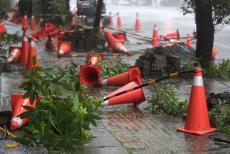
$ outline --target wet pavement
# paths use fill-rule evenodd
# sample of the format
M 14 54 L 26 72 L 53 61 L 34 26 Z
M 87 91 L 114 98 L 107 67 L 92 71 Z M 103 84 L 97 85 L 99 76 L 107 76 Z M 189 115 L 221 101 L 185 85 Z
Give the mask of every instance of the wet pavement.
M 103 108 L 100 112 L 102 119 L 98 121 L 98 127 L 92 127 L 93 139 L 78 150 L 77 153 L 82 154 L 82 153 L 103 154 L 107 153 L 112 154 L 140 153 L 147 154 L 157 153 L 161 154 L 170 153 L 178 153 L 182 154 L 193 153 L 199 154 L 216 153 L 222 154 L 224 153 L 228 154 L 230 150 L 229 144 L 220 143 L 216 143 L 209 139 L 209 135 L 198 136 L 175 131 L 177 127 L 182 127 L 184 123 L 181 117 L 174 117 L 162 115 L 152 115 L 145 111 L 145 107 L 147 106 L 147 102 L 145 102 L 134 108 L 130 105 L 120 105 Z M 40 44 L 37 44 L 37 50 L 39 54 L 39 58 L 43 66 L 63 67 L 73 61 L 79 64 L 85 64 L 85 56 L 77 57 L 73 57 L 57 58 L 56 53 L 44 51 L 44 42 Z M 19 91 L 18 87 L 23 79 L 19 71 L 12 73 L 1 73 L 1 91 L 8 94 Z M 216 80 L 210 80 L 204 79 L 207 95 L 212 92 L 222 92 L 230 90 L 230 81 Z M 14 149 L 6 150 L 2 147 L 5 142 L 12 142 L 12 141 L 0 141 L 0 153 L 48 153 L 44 148 L 30 148 L 22 146 Z M 175 83 L 180 95 L 180 99 L 189 99 L 192 82 L 178 79 Z M 91 93 L 99 96 L 103 96 L 117 88 L 111 87 L 113 88 L 93 89 L 92 88 Z M 129 57 L 125 56 L 123 58 L 132 65 L 138 57 L 140 55 L 137 54 Z M 152 87 L 143 88 L 147 98 L 150 96 L 150 92 L 153 91 Z M 132 50 L 132 45 L 128 47 Z M 213 134 L 222 135 L 219 133 L 215 133 Z

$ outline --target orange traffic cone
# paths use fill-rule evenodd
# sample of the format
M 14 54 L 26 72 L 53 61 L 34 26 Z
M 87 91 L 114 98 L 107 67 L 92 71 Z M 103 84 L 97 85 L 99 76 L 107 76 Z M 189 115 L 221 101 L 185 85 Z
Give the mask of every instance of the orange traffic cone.
M 39 61 L 38 56 L 36 50 L 35 44 L 33 39 L 31 39 L 30 42 L 29 50 L 28 59 L 27 66 L 27 70 L 30 71 L 34 68 L 39 67 Z M 34 60 L 34 56 L 36 60 L 35 65 L 33 60 L 33 58 Z
M 25 29 L 25 30 L 29 28 L 28 23 L 28 19 L 26 14 L 23 19 L 22 24 L 23 29 Z
M 202 69 L 200 68 L 195 68 L 195 72 L 194 76 L 192 89 L 191 91 L 189 104 L 188 108 L 187 115 L 184 128 L 177 128 L 177 130 L 195 134 L 203 135 L 204 134 L 216 131 L 216 129 L 215 128 L 211 128 L 208 113 L 206 98 L 205 93 L 202 76 Z
M 214 62 L 216 58 L 216 56 L 218 52 L 219 51 L 215 48 L 213 48 L 212 51 L 212 61 Z
M 113 22 L 112 13 L 110 11 L 109 16 L 109 25 L 112 26 L 113 26 Z
M 26 65 L 28 60 L 29 50 L 29 43 L 27 38 L 24 34 L 22 45 L 22 53 L 19 59 L 19 63 L 22 64 Z
M 72 51 L 72 42 L 70 41 L 65 41 L 61 42 L 61 43 L 59 47 L 58 54 L 58 56 L 62 56 L 68 54 Z
M 37 101 L 35 99 L 33 103 L 30 103 L 30 99 L 28 98 L 23 98 L 23 95 L 21 94 L 12 94 L 11 97 L 12 114 L 12 117 L 10 125 L 10 129 L 14 131 L 15 130 L 20 128 L 26 124 L 28 123 L 29 119 L 27 118 L 22 119 L 19 117 L 18 116 L 27 111 L 23 106 L 29 106 L 35 108 L 36 104 Z
M 11 55 L 7 60 L 7 62 L 8 64 L 13 62 L 18 59 L 21 55 L 21 48 L 14 47 L 10 47 L 10 51 L 11 51 L 10 55 Z
M 175 31 L 177 32 L 173 32 L 171 33 L 165 34 L 165 37 L 169 38 L 178 39 L 180 38 L 179 30 Z
M 155 46 L 159 46 L 161 44 L 159 39 L 158 32 L 156 25 L 154 25 L 153 35 L 152 40 L 152 45 Z
M 140 69 L 137 67 L 133 67 L 135 68 L 130 68 L 128 71 L 117 75 L 104 80 L 102 80 L 101 84 L 104 86 L 123 86 L 135 80 L 136 82 L 137 78 L 140 82 L 141 80 L 141 76 Z
M 83 85 L 91 87 L 95 87 L 100 86 L 99 84 L 101 80 L 101 70 L 100 66 L 96 65 L 97 66 L 85 65 L 80 65 L 80 83 Z
M 119 13 L 118 11 L 117 16 L 117 30 L 120 30 L 122 26 L 121 17 L 120 19 Z
M 35 30 L 36 28 L 36 21 L 34 16 L 32 16 L 31 19 L 31 30 Z
M 91 53 L 87 53 L 87 58 L 86 56 L 87 62 L 87 64 L 91 65 L 95 65 L 99 62 L 104 60 L 104 55 L 105 54 L 101 53 L 94 55 Z
M 137 33 L 138 31 L 139 33 L 141 26 L 140 21 L 138 16 L 138 12 L 136 15 L 135 29 Z
M 186 42 L 187 46 L 192 48 L 193 46 L 192 47 L 192 42 L 190 38 L 190 34 L 187 34 L 187 41 Z
M 5 32 L 5 27 L 4 20 L 2 20 L 0 24 L 0 39 L 1 41 L 3 37 Z
M 141 85 L 141 81 L 137 80 L 135 81 L 133 81 L 122 87 L 111 93 L 106 96 L 106 98 L 113 96 L 118 93 L 125 91 L 127 91 L 127 92 L 123 94 L 112 98 L 103 102 L 102 105 L 103 106 L 114 105 L 121 104 L 132 103 L 136 106 L 146 100 L 144 93 L 142 89 L 142 88 L 137 89 L 132 91 L 129 91 L 129 90 Z
M 105 35 L 106 40 L 107 38 L 108 45 L 112 50 L 114 52 L 119 52 L 124 53 L 130 55 L 130 54 L 126 47 L 121 43 L 122 41 L 117 40 L 113 35 L 111 32 L 106 32 L 104 33 Z

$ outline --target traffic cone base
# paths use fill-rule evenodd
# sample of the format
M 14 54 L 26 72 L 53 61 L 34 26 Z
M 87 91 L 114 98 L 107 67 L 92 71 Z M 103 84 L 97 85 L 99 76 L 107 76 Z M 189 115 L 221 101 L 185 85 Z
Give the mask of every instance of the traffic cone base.
M 187 115 L 184 128 L 177 128 L 177 130 L 195 134 L 197 134 L 201 135 L 215 131 L 217 130 L 215 128 L 211 128 L 210 123 L 209 117 L 208 116 L 208 112 L 206 98 L 205 93 L 202 76 L 202 71 L 200 68 L 196 68 L 195 71 L 195 75 L 193 80 L 193 84 L 191 92 L 189 104 L 188 108 Z
M 83 85 L 91 87 L 95 87 L 99 86 L 99 85 L 101 78 L 101 72 L 100 74 L 101 69 L 100 66 L 82 65 L 80 67 L 80 83 Z

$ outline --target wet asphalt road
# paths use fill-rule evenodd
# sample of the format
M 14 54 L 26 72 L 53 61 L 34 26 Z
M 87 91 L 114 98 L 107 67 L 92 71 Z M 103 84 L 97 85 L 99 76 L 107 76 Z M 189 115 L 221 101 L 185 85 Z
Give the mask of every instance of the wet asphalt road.
M 194 20 L 194 15 L 189 15 L 183 16 L 181 8 L 169 7 L 147 7 L 137 6 L 139 7 L 133 6 L 123 6 L 107 5 L 107 13 L 112 12 L 113 18 L 114 27 L 116 27 L 116 13 L 119 12 L 122 21 L 122 25 L 123 25 L 121 29 L 126 30 L 130 32 L 135 32 L 134 29 L 136 15 L 138 12 L 141 23 L 141 30 L 138 34 L 149 37 L 152 37 L 153 25 L 156 24 L 158 29 L 159 34 L 164 34 L 174 32 L 178 29 L 181 37 L 185 37 L 189 32 L 190 36 L 196 29 L 196 26 Z M 219 52 L 216 58 L 219 59 L 230 58 L 230 25 L 226 25 L 222 30 L 215 34 L 215 40 L 214 47 L 218 49 Z M 195 47 L 195 44 L 192 45 Z

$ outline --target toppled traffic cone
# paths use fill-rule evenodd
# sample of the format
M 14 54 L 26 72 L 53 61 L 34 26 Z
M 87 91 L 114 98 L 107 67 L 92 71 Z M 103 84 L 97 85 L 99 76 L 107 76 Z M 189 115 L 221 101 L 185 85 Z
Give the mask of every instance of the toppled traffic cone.
M 87 53 L 87 58 L 86 56 L 87 60 L 87 64 L 91 65 L 95 65 L 99 62 L 103 61 L 104 59 L 104 54 L 103 53 L 95 54 L 91 53 Z
M 28 56 L 27 69 L 28 71 L 32 71 L 33 68 L 35 68 L 39 67 L 40 63 L 39 65 L 39 61 L 36 49 L 35 44 L 33 39 L 30 40 L 29 52 Z
M 219 51 L 215 48 L 213 48 L 212 51 L 212 61 L 214 62 L 216 58 L 216 56 L 218 52 Z
M 7 62 L 8 64 L 13 62 L 17 60 L 17 58 L 18 60 L 21 55 L 21 51 L 22 53 L 21 48 L 15 47 L 10 47 L 10 56 L 7 60 Z
M 119 13 L 118 11 L 117 16 L 117 30 L 120 30 L 122 26 L 121 17 L 120 19 Z
M 29 120 L 29 118 L 25 118 L 23 119 L 18 116 L 25 112 L 28 111 L 22 106 L 27 106 L 35 108 L 36 104 L 37 101 L 35 100 L 31 103 L 29 98 L 23 98 L 23 95 L 21 94 L 12 94 L 11 97 L 12 114 L 12 118 L 10 124 L 10 129 L 13 131 L 18 129 L 27 124 Z
M 36 26 L 36 21 L 34 16 L 32 16 L 31 19 L 31 30 L 35 30 L 37 25 Z
M 91 87 L 95 87 L 100 86 L 99 84 L 101 80 L 101 70 L 100 66 L 96 65 L 97 66 L 85 65 L 81 65 L 80 68 L 80 83 L 83 85 Z
M 155 46 L 159 46 L 161 44 L 159 39 L 158 32 L 156 25 L 154 25 L 153 35 L 152 40 L 152 45 Z
M 190 34 L 187 34 L 187 39 L 186 44 L 187 46 L 192 48 L 193 46 L 192 47 L 192 42 L 190 36 Z
M 113 22 L 112 13 L 110 11 L 109 16 L 109 25 L 112 26 L 113 26 Z
M 72 42 L 70 41 L 63 41 L 62 43 L 61 41 L 58 52 L 58 56 L 62 56 L 68 54 L 72 51 Z
M 216 129 L 215 128 L 211 128 L 208 113 L 206 98 L 205 93 L 202 76 L 202 69 L 200 68 L 195 68 L 195 72 L 194 76 L 192 89 L 191 91 L 188 109 L 186 119 L 184 128 L 177 128 L 177 130 L 195 134 L 203 135 L 204 134 L 216 131 Z
M 137 33 L 138 31 L 139 33 L 141 26 L 141 24 L 138 16 L 138 12 L 136 15 L 135 29 Z
M 104 80 L 102 80 L 101 84 L 104 86 L 123 86 L 133 81 L 137 81 L 135 80 L 141 81 L 141 76 L 140 69 L 137 67 L 133 67 L 135 68 L 130 68 L 128 71 L 117 75 Z
M 123 42 L 115 38 L 111 32 L 106 32 L 104 33 L 105 35 L 105 39 L 106 37 L 109 46 L 112 50 L 114 52 L 119 52 L 124 53 L 130 55 L 130 53 L 127 49 L 122 43 Z
M 22 45 L 22 53 L 19 59 L 19 63 L 22 64 L 26 65 L 28 61 L 29 49 L 29 43 L 27 38 L 24 34 Z
M 102 106 L 115 105 L 120 104 L 133 103 L 135 107 L 136 106 L 146 100 L 144 93 L 142 89 L 143 88 L 140 88 L 135 90 L 129 91 L 132 89 L 136 87 L 141 85 L 141 81 L 137 80 L 135 81 L 133 81 L 124 86 L 109 94 L 105 97 L 107 98 L 111 97 L 111 99 L 109 99 L 103 102 L 102 105 Z M 116 95 L 116 94 L 126 91 L 124 94 L 117 96 Z
M 177 32 L 173 32 L 171 33 L 165 34 L 165 37 L 169 38 L 170 40 L 170 38 L 175 39 L 177 39 L 177 41 L 180 37 L 179 30 L 175 31 Z

